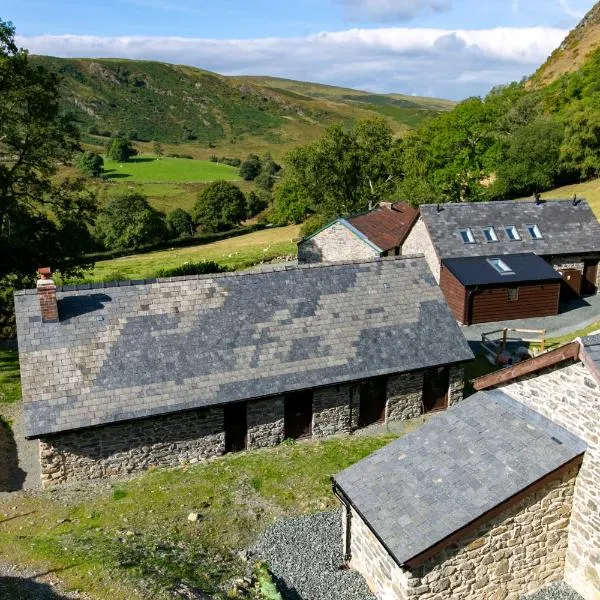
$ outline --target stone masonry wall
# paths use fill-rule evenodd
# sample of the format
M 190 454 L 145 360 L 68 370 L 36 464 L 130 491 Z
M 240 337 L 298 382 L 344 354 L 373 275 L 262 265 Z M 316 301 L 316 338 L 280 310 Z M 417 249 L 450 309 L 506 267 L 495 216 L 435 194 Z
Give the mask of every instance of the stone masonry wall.
M 121 475 L 143 470 L 153 466 L 175 466 L 187 462 L 192 463 L 224 453 L 223 409 L 217 407 L 108 426 L 50 436 L 40 442 L 40 454 L 42 485 L 46 487 L 72 480 L 96 479 L 116 475 Z
M 247 440 L 249 449 L 274 446 L 284 440 L 284 396 L 279 396 L 272 398 L 248 402 L 247 405 L 247 423 L 248 431 Z
M 412 571 L 402 568 L 389 556 L 384 548 L 356 513 L 352 513 L 351 566 L 363 575 L 373 592 L 381 599 L 421 600 L 518 600 L 522 595 L 533 593 L 548 584 L 562 580 L 567 546 L 569 516 L 578 468 L 573 469 L 484 524 L 479 530 L 442 551 Z
M 448 405 L 451 406 L 463 400 L 464 398 L 464 367 L 461 365 L 451 367 L 450 372 L 450 377 L 448 401 Z
M 407 237 L 402 246 L 402 255 L 423 254 L 425 257 L 429 267 L 438 284 L 440 280 L 440 260 L 437 255 L 433 244 L 422 218 L 419 218 L 417 222 Z
M 502 388 L 506 393 L 565 428 L 585 441 L 588 446 L 577 482 L 573 507 L 566 564 L 565 579 L 573 588 L 587 600 L 598 600 L 600 595 L 600 387 L 581 362 L 547 370 L 532 376 L 526 376 Z
M 298 262 L 303 263 L 328 262 L 363 259 L 372 259 L 379 256 L 379 252 L 362 240 L 345 226 L 336 222 L 310 239 L 298 244 Z
M 315 390 L 313 397 L 313 419 L 312 426 L 313 436 L 318 437 L 330 435 L 337 433 L 351 431 L 351 385 L 341 385 Z
M 419 371 L 392 376 L 388 378 L 387 385 L 386 422 L 398 421 L 410 419 L 418 417 L 423 413 L 423 387 L 424 371 Z

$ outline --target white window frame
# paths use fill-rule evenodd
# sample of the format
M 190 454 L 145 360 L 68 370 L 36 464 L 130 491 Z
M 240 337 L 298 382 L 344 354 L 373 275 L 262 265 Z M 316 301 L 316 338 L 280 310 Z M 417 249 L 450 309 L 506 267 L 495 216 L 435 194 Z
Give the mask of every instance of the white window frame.
M 519 287 L 515 287 L 517 288 L 508 288 L 507 291 L 507 298 L 508 302 L 518 302 L 519 298 Z
M 532 240 L 539 240 L 543 239 L 543 236 L 539 227 L 537 224 L 527 224 L 526 227 L 527 231 L 529 235 Z
M 516 226 L 514 225 L 510 225 L 512 226 L 505 226 L 505 232 L 507 237 L 509 241 L 521 241 L 522 239 L 520 234 Z M 511 237 L 511 235 L 509 234 L 509 230 L 510 232 L 516 237 Z
M 497 272 L 501 275 L 513 275 L 514 271 L 506 264 L 502 258 L 490 258 L 486 260 L 492 267 Z
M 460 228 L 457 230 L 460 240 L 465 244 L 474 244 L 476 243 L 475 238 L 471 229 L 472 228 Z M 462 234 L 465 234 L 467 239 L 466 241 Z
M 484 238 L 487 243 L 494 243 L 499 241 L 497 234 L 494 227 L 492 226 L 482 227 L 482 233 L 483 231 Z M 489 233 L 489 238 L 488 236 Z

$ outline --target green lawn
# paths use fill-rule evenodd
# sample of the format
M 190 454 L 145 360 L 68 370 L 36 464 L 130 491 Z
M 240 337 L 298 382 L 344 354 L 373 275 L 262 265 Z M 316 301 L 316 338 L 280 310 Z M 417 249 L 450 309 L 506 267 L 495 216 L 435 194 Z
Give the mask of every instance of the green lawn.
M 148 253 L 97 262 L 92 274 L 85 279 L 89 281 L 104 281 L 120 279 L 139 279 L 153 277 L 158 269 L 178 267 L 188 262 L 214 261 L 233 269 L 242 268 L 281 256 L 296 255 L 296 245 L 293 240 L 298 237 L 299 226 L 289 226 L 278 228 L 271 228 L 203 245 Z
M 584 197 L 588 202 L 595 213 L 596 217 L 600 219 L 600 179 L 590 181 L 579 184 L 576 184 L 563 187 L 542 194 L 542 197 L 547 199 L 558 198 L 571 198 L 574 193 Z
M 221 584 L 243 574 L 243 566 L 236 552 L 251 543 L 255 536 L 276 518 L 325 510 L 338 505 L 331 491 L 330 476 L 370 454 L 393 439 L 391 435 L 375 437 L 347 437 L 282 445 L 276 448 L 229 455 L 208 463 L 168 470 L 162 469 L 141 475 L 127 482 L 95 486 L 85 485 L 65 496 L 49 491 L 37 496 L 15 496 L 0 502 L 0 560 L 44 571 L 52 570 L 68 589 L 85 590 L 91 600 L 165 599 L 164 591 L 180 580 L 201 589 L 214 598 L 241 598 L 222 591 Z M 198 521 L 190 522 L 187 517 L 190 512 L 199 512 Z
M 131 158 L 127 163 L 120 163 L 104 158 L 104 177 L 110 181 L 129 183 L 158 182 L 206 182 L 220 180 L 236 181 L 240 179 L 238 169 L 225 165 L 214 163 L 209 161 L 164 157 L 158 158 L 152 155 L 142 155 Z
M 18 352 L 15 350 L 11 350 L 0 348 L 0 404 L 5 403 L 13 403 L 19 400 L 21 396 L 20 375 L 18 357 Z

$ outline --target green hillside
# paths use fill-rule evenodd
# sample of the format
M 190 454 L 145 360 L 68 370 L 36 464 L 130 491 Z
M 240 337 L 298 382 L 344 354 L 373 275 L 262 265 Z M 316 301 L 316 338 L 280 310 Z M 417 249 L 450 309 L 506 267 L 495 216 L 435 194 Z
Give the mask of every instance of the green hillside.
M 330 88 L 331 94 L 310 94 L 307 90 L 328 87 L 294 82 L 304 88 L 306 93 L 300 93 L 268 78 L 230 78 L 192 67 L 148 61 L 117 59 L 67 59 L 32 55 L 31 63 L 42 65 L 60 75 L 64 108 L 74 114 L 89 143 L 101 144 L 103 138 L 120 132 L 135 140 L 144 141 L 156 140 L 171 144 L 184 144 L 208 149 L 233 148 L 263 150 L 271 146 L 283 146 L 283 151 L 315 138 L 331 123 L 352 124 L 358 120 L 379 115 L 385 115 L 397 132 L 414 126 L 426 117 L 452 106 L 444 101 L 372 94 L 339 88 Z

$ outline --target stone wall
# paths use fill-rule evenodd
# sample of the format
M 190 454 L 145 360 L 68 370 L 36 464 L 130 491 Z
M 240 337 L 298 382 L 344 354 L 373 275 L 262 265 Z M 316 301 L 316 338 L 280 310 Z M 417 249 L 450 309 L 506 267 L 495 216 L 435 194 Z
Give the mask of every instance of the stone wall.
M 440 262 L 426 227 L 422 219 L 420 217 L 406 239 L 402 247 L 402 255 L 423 254 L 425 257 L 429 267 L 438 284 L 440 280 Z
M 46 487 L 72 480 L 96 479 L 116 475 L 121 475 L 143 470 L 153 466 L 175 466 L 187 462 L 192 463 L 224 453 L 224 420 L 222 407 L 199 410 L 73 432 L 46 437 L 40 443 L 40 454 L 42 485 Z
M 329 262 L 364 259 L 372 259 L 377 257 L 381 254 L 373 247 L 366 242 L 362 240 L 347 227 L 336 222 L 311 238 L 298 244 L 298 262 L 303 263 Z
M 502 388 L 508 394 L 565 428 L 585 441 L 588 447 L 577 483 L 573 505 L 565 574 L 565 580 L 587 600 L 600 599 L 600 389 L 599 385 L 580 362 L 549 369 L 534 375 L 524 377 Z
M 518 600 L 523 594 L 530 594 L 551 583 L 562 581 L 567 547 L 569 517 L 577 473 L 575 467 L 481 526 L 478 530 L 455 543 L 411 571 L 398 565 L 391 557 L 356 512 L 352 511 L 351 534 L 351 566 L 363 575 L 373 592 L 381 599 L 395 598 L 402 600 Z
M 185 462 L 193 463 L 206 458 L 223 454 L 225 450 L 224 415 L 222 408 L 216 407 L 89 429 L 46 437 L 40 444 L 40 460 L 44 487 L 72 480 L 94 479 L 144 470 L 151 466 L 176 466 Z M 360 402 L 360 386 L 355 383 L 316 389 L 313 395 L 313 437 L 319 437 L 357 430 L 359 422 Z M 284 440 L 284 395 L 246 403 L 247 428 L 247 448 L 252 449 L 274 446 Z M 402 420 L 416 417 L 422 414 L 423 371 L 389 376 L 387 387 L 386 421 Z M 452 367 L 449 395 L 452 403 L 462 398 L 462 367 Z
M 279 396 L 262 400 L 247 402 L 247 424 L 248 428 L 247 443 L 249 449 L 274 446 L 284 440 L 284 396 Z
M 461 365 L 451 367 L 450 372 L 450 377 L 448 401 L 448 405 L 451 406 L 463 400 L 464 396 L 464 381 L 465 377 L 464 372 L 464 367 Z

